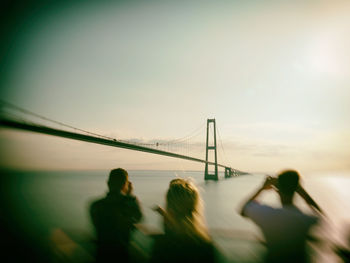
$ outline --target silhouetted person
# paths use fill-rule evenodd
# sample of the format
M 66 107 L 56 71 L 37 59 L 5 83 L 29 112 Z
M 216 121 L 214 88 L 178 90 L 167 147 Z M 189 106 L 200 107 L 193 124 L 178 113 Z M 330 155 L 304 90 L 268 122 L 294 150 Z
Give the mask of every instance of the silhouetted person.
M 175 179 L 171 181 L 166 197 L 166 211 L 159 207 L 154 209 L 163 216 L 164 222 L 164 228 L 165 234 L 155 237 L 155 241 L 150 261 L 153 263 L 158 262 L 165 263 L 174 262 L 189 262 L 193 263 L 200 262 L 215 262 L 215 249 L 209 236 L 207 229 L 204 224 L 203 216 L 201 210 L 201 200 L 197 188 L 189 181 L 182 179 Z
M 90 208 L 90 215 L 96 231 L 97 239 L 97 249 L 96 262 L 129 262 L 129 246 L 130 236 L 135 224 L 141 220 L 142 215 L 139 203 L 136 197 L 132 195 L 132 184 L 128 180 L 128 173 L 123 169 L 119 168 L 111 171 L 109 175 L 108 184 L 109 191 L 105 198 L 93 202 Z
M 244 205 L 241 212 L 243 216 L 248 217 L 256 223 L 261 229 L 264 235 L 268 251 L 264 262 L 281 262 L 286 263 L 293 262 L 297 263 L 308 262 L 308 256 L 306 250 L 306 242 L 310 228 L 317 223 L 318 217 L 305 214 L 298 209 L 293 203 L 293 199 L 295 192 L 299 193 L 309 205 L 317 211 L 321 212 L 318 206 L 299 184 L 299 174 L 293 170 L 287 170 L 279 174 L 278 178 L 267 177 L 263 185 Z M 282 204 L 282 208 L 275 208 L 265 205 L 259 203 L 256 199 L 263 191 L 269 189 L 274 189 L 279 195 Z

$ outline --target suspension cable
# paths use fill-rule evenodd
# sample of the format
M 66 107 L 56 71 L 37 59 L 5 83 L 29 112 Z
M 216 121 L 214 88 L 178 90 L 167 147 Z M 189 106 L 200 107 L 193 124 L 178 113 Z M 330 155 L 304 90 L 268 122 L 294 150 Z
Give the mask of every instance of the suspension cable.
M 6 106 L 7 107 L 14 109 L 25 114 L 34 116 L 43 120 L 51 122 L 74 130 L 84 132 L 84 133 L 96 136 L 107 139 L 114 140 L 116 139 L 114 138 L 99 134 L 84 130 L 70 125 L 57 121 L 53 120 L 49 118 L 38 114 L 28 110 L 24 109 L 13 104 L 5 101 L 4 100 L 0 100 L 0 103 Z
M 187 135 L 180 138 L 168 141 L 168 143 L 172 143 L 184 141 L 187 139 L 192 138 L 195 136 L 197 136 L 201 130 L 202 129 L 204 128 L 205 124 L 206 123 L 202 123 L 202 125 L 197 128 L 192 132 Z
M 92 132 L 82 129 L 73 126 L 62 122 L 58 121 L 52 119 L 36 113 L 23 108 L 6 101 L 0 99 L 0 103 L 2 108 L 6 107 L 25 114 L 31 116 L 65 127 L 91 135 L 111 140 L 115 140 L 117 139 L 111 137 Z M 155 147 L 162 146 L 168 146 L 173 145 L 178 146 L 182 144 L 185 148 L 189 148 L 189 140 L 197 136 L 202 130 L 205 124 L 203 124 L 187 135 L 178 139 L 167 141 L 161 143 L 155 142 L 157 143 L 151 143 L 137 142 L 130 140 L 117 140 L 122 142 L 130 143 L 141 146 Z M 29 122 L 24 118 L 18 114 L 12 113 L 7 113 L 6 114 L 14 116 L 18 119 L 21 119 L 22 121 Z
M 226 163 L 228 163 L 227 155 L 226 155 L 223 145 L 221 137 L 218 126 L 217 129 L 218 135 L 220 143 L 220 144 L 224 157 Z

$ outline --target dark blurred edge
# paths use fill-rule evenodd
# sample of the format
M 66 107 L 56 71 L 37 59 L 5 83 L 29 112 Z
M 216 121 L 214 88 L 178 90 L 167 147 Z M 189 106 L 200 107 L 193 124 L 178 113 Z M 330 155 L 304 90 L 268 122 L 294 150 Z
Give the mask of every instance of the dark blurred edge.
M 50 257 L 48 249 L 42 244 L 38 243 L 40 232 L 35 233 L 36 229 L 32 229 L 29 231 L 25 228 L 21 222 L 25 221 L 25 218 L 18 218 L 13 208 L 13 196 L 18 194 L 18 198 L 21 198 L 20 193 L 15 191 L 16 179 L 12 176 L 14 173 L 0 168 L 0 244 L 0 262 L 50 262 Z
M 114 4 L 112 5 L 119 4 L 135 3 L 139 0 L 116 0 L 112 1 L 108 0 L 1 0 L 0 3 L 0 96 L 1 98 L 6 91 L 6 76 L 11 73 L 21 46 L 21 35 L 27 33 L 27 26 L 34 21 L 39 21 L 40 24 L 42 16 L 49 16 L 57 11 L 67 8 L 79 8 L 90 4 L 95 5 Z
M 23 218 L 20 219 L 13 211 L 13 195 L 21 195 L 12 187 L 16 183 L 12 171 L 5 170 L 0 166 L 0 262 L 49 262 L 51 261 L 48 249 L 45 245 L 38 242 L 40 233 L 35 233 L 35 229 L 28 231 L 21 224 L 21 220 L 23 223 Z M 18 36 L 24 31 L 28 19 L 38 16 L 54 6 L 62 5 L 66 1 L 32 0 L 2 0 L 0 3 L 0 98 L 2 98 L 5 90 L 6 78 L 10 71 L 16 54 L 16 50 L 18 43 Z M 6 153 L 0 150 L 0 158 Z
M 0 2 L 0 92 L 1 98 L 6 88 L 6 77 L 11 69 L 14 58 L 14 54 L 16 54 L 17 42 L 18 37 L 25 28 L 26 22 L 29 18 L 34 16 L 46 8 L 59 1 L 37 0 L 27 0 L 29 1 L 21 0 L 4 0 Z

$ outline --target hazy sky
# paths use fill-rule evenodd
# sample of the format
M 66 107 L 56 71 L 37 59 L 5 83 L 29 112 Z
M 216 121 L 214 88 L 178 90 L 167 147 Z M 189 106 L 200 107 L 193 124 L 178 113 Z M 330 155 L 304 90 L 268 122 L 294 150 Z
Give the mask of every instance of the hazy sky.
M 171 140 L 185 136 L 205 124 L 207 118 L 216 118 L 225 153 L 219 155 L 226 158 L 219 160 L 241 170 L 254 171 L 276 171 L 283 168 L 292 167 L 302 171 L 327 170 L 350 170 L 350 2 L 344 1 L 128 1 L 111 4 L 92 3 L 82 4 L 64 4 L 30 13 L 16 30 L 6 74 L 3 78 L 2 98 L 17 105 L 50 118 L 84 129 L 121 139 L 160 140 Z M 159 156 L 56 138 L 0 129 L 1 166 L 28 169 L 100 169 L 120 166 L 129 169 L 203 169 L 203 165 Z M 204 143 L 205 129 L 195 140 Z M 204 149 L 199 154 L 205 157 Z

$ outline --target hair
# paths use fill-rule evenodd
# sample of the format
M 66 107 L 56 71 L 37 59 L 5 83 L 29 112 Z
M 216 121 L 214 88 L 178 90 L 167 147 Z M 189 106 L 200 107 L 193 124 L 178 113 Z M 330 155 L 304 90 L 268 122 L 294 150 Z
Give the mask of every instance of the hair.
M 166 197 L 167 204 L 166 209 L 168 213 L 172 218 L 173 227 L 176 234 L 182 235 L 197 240 L 199 239 L 204 240 L 210 240 L 207 229 L 204 223 L 204 219 L 202 211 L 202 201 L 200 197 L 199 192 L 197 188 L 190 180 L 182 179 L 175 179 L 170 182 L 168 191 Z
M 108 180 L 108 186 L 111 192 L 112 191 L 119 191 L 122 189 L 126 182 L 128 178 L 128 174 L 127 171 L 121 168 L 117 168 L 110 171 L 109 177 Z
M 296 190 L 299 184 L 299 179 L 300 177 L 298 172 L 294 170 L 284 170 L 286 171 L 282 171 L 278 176 L 278 183 L 277 187 L 281 194 L 292 196 Z

